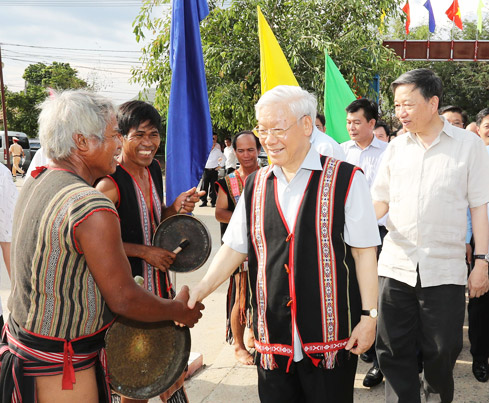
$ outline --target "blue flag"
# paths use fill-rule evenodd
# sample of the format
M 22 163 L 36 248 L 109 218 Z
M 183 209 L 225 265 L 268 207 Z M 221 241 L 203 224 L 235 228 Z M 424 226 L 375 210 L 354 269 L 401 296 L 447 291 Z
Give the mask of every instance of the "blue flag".
M 427 0 L 424 5 L 424 7 L 428 10 L 429 14 L 429 31 L 432 33 L 434 33 L 436 25 L 433 11 L 430 0 Z
M 172 70 L 172 76 L 167 125 L 166 154 L 166 204 L 171 205 L 179 194 L 197 185 L 202 175 L 207 158 L 212 146 L 212 130 L 200 32 L 200 23 L 209 13 L 208 5 L 206 0 L 172 0 L 172 16 L 170 46 L 170 66 Z

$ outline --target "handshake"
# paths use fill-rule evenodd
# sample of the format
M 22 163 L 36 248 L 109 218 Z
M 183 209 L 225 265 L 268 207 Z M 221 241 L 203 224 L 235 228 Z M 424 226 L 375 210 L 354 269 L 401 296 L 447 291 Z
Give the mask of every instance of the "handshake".
M 202 316 L 202 310 L 206 308 L 201 302 L 197 301 L 194 293 L 190 294 L 188 286 L 183 286 L 180 291 L 175 297 L 174 301 L 179 303 L 179 308 L 175 315 L 176 317 L 175 323 L 180 326 L 187 326 L 191 328 L 195 325 Z

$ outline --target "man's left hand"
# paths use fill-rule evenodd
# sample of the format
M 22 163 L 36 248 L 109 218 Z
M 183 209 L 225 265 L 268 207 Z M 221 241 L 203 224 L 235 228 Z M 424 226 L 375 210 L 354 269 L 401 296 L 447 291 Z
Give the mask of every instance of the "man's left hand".
M 205 195 L 205 191 L 197 191 L 196 187 L 194 187 L 187 191 L 182 193 L 178 196 L 173 204 L 174 209 L 179 213 L 189 213 L 193 211 L 197 202 L 201 199 L 199 198 Z
M 468 280 L 469 294 L 470 298 L 477 298 L 483 295 L 488 292 L 489 288 L 488 267 L 488 263 L 483 260 L 479 259 L 475 259 L 474 267 L 469 276 Z
M 375 339 L 376 329 L 376 320 L 372 318 L 366 316 L 362 316 L 360 321 L 353 330 L 349 340 L 344 350 L 350 351 L 355 354 L 359 355 L 363 353 L 369 349 L 373 343 Z

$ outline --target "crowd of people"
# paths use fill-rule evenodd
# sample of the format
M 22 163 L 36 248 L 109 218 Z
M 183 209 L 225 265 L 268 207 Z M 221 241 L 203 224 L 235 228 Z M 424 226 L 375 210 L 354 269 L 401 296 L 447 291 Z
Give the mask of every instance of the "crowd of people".
M 278 86 L 263 94 L 255 106 L 257 127 L 226 139 L 223 152 L 215 136 L 199 189 L 189 189 L 168 206 L 164 204 L 161 168 L 154 158 L 160 143 L 161 117 L 154 107 L 142 101 L 129 101 L 116 109 L 108 99 L 83 90 L 64 91 L 49 98 L 40 106 L 39 133 L 47 164 L 32 168 L 18 197 L 9 172 L 1 168 L 0 243 L 12 286 L 8 304 L 10 315 L 3 328 L 0 349 L 0 391 L 3 401 L 111 402 L 110 381 L 104 353 L 104 335 L 117 315 L 143 322 L 171 321 L 191 327 L 202 317 L 203 300 L 228 278 L 226 340 L 235 345 L 235 359 L 246 365 L 257 365 L 259 399 L 264 402 L 353 402 L 357 356 L 373 364 L 362 383 L 371 388 L 385 380 L 386 402 L 421 402 L 420 389 L 428 401 L 452 402 L 454 394 L 453 369 L 461 349 L 466 285 L 469 293 L 469 331 L 474 377 L 481 382 L 489 380 L 488 214 L 489 176 L 479 174 L 489 169 L 489 108 L 478 113 L 472 133 L 465 112 L 455 106 L 441 107 L 442 81 L 428 68 L 405 72 L 392 83 L 396 115 L 402 126 L 397 132 L 380 120 L 377 103 L 361 98 L 348 105 L 345 124 L 351 139 L 340 145 L 325 133 L 324 117 L 317 113 L 316 96 L 296 86 Z M 161 220 L 179 213 L 192 213 L 197 202 L 206 207 L 209 200 L 221 225 L 222 244 L 199 284 L 176 294 L 167 271 L 176 254 L 151 245 L 153 236 Z M 166 402 L 187 402 L 184 384 L 185 370 L 174 384 L 159 397 Z M 262 146 L 271 164 L 259 170 L 258 156 Z M 143 288 L 136 284 L 132 276 L 143 277 Z M 250 329 L 248 341 L 244 336 L 247 325 Z
M 488 313 L 487 309 L 489 228 L 487 216 L 489 193 L 487 179 L 481 177 L 489 162 L 484 145 L 489 145 L 489 108 L 479 112 L 473 125 L 475 134 L 463 128 L 469 125 L 464 111 L 455 106 L 440 107 L 443 91 L 441 81 L 431 70 L 419 69 L 402 74 L 392 85 L 395 101 L 395 113 L 402 127 L 393 130 L 379 118 L 377 103 L 364 99 L 355 100 L 347 108 L 346 126 L 351 140 L 338 146 L 325 134 L 324 117 L 316 113 L 316 102 L 313 96 L 297 87 L 278 86 L 264 94 L 256 106 L 257 127 L 253 131 L 269 156 L 271 166 L 250 174 L 225 221 L 216 213 L 218 221 L 229 223 L 221 247 L 202 282 L 191 291 L 191 303 L 202 300 L 231 275 L 229 296 L 238 297 L 235 276 L 247 270 L 250 285 L 252 321 L 258 369 L 258 388 L 261 401 L 313 402 L 317 401 L 352 402 L 356 358 L 346 352 L 351 351 L 372 364 L 363 381 L 364 386 L 373 387 L 385 380 L 385 394 L 387 402 L 419 402 L 421 389 L 427 401 L 452 402 L 454 392 L 453 369 L 462 345 L 466 283 L 469 291 L 469 329 L 474 377 L 482 383 L 488 380 Z M 235 338 L 236 357 L 241 363 L 245 344 L 241 338 Z M 346 315 L 350 339 L 341 336 Z M 228 304 L 228 312 L 237 305 Z

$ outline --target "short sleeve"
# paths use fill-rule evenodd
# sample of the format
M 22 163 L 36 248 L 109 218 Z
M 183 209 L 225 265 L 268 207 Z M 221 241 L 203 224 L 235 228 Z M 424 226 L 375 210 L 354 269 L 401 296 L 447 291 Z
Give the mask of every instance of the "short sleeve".
M 365 248 L 380 245 L 381 243 L 378 226 L 368 184 L 363 173 L 357 170 L 353 179 L 345 205 L 345 242 L 352 247 Z
M 378 201 L 383 202 L 389 204 L 390 200 L 390 172 L 389 165 L 392 155 L 393 150 L 390 144 L 386 149 L 382 156 L 372 188 L 371 192 L 371 196 L 374 201 Z
M 467 187 L 469 208 L 471 208 L 480 206 L 489 202 L 489 175 L 481 173 L 489 173 L 489 155 L 484 144 L 480 138 L 475 138 L 472 144 L 472 149 L 469 155 L 471 156 L 469 163 L 468 178 L 468 183 Z
M 222 240 L 224 244 L 228 246 L 232 249 L 240 253 L 247 254 L 248 252 L 247 226 L 245 196 L 243 192 L 237 204 Z

